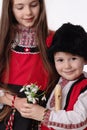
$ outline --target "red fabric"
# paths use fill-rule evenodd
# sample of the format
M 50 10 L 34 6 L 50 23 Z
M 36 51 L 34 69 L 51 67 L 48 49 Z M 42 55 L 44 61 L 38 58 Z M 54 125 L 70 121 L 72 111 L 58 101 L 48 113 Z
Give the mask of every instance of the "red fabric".
M 81 90 L 86 86 L 87 86 L 87 79 L 85 79 L 80 82 L 81 83 L 76 84 L 76 85 L 72 91 L 71 95 L 70 96 L 70 100 L 68 105 L 66 109 L 67 111 L 72 110 L 73 110 L 73 107 L 75 103 L 76 102 Z M 86 130 L 87 130 L 87 128 L 83 129 Z
M 76 85 L 75 87 L 74 85 L 72 92 L 70 96 L 69 103 L 66 109 L 67 111 L 72 110 L 73 110 L 73 107 L 78 98 L 79 95 L 81 90 L 87 85 L 87 79 L 82 80 L 79 84 L 79 81 Z
M 39 87 L 40 85 L 40 89 L 42 90 L 45 90 L 48 82 L 48 74 L 45 69 L 40 53 L 36 52 L 37 53 L 31 53 L 27 54 L 21 53 L 17 53 L 13 51 L 11 51 L 11 54 L 9 68 L 9 72 L 6 71 L 1 81 L 5 83 L 20 85 L 30 84 L 31 83 L 36 83 Z M 52 31 L 48 37 L 52 38 L 53 36 L 53 34 Z M 45 43 L 48 44 L 48 43 L 49 42 Z
M 40 86 L 43 91 L 46 88 L 48 80 L 48 75 L 45 69 L 44 68 L 44 67 L 41 57 L 39 53 L 33 54 L 20 54 L 13 52 L 12 52 L 11 56 L 10 65 L 9 78 L 8 82 L 11 84 L 17 84 L 22 85 L 26 84 L 35 83 L 39 86 Z
M 54 31 L 50 31 L 50 35 L 47 37 L 46 42 L 48 48 L 51 46 L 53 38 L 55 32 Z
M 46 126 L 41 125 L 41 130 L 54 130 L 54 129 L 46 127 Z

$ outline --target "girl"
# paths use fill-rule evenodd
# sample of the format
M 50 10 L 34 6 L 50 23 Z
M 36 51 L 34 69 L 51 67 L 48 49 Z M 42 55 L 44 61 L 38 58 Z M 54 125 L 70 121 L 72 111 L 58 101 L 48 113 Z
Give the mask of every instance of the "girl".
M 50 80 L 49 76 L 51 75 L 51 71 L 49 63 L 46 55 L 47 48 L 50 44 L 49 40 L 47 40 L 47 46 L 45 42 L 46 38 L 51 39 L 53 36 L 53 32 L 48 31 L 46 15 L 45 10 L 44 0 L 3 0 L 2 13 L 0 25 L 0 100 L 1 106 L 0 104 L 1 109 L 0 116 L 0 130 L 13 130 L 22 130 L 37 129 L 32 122 L 32 120 L 24 118 L 19 114 L 21 108 L 26 107 L 27 102 L 26 98 L 22 98 L 25 96 L 19 92 L 21 88 L 22 87 L 26 84 L 36 83 L 40 88 L 40 92 L 44 91 L 46 88 L 48 80 Z M 15 99 L 16 96 L 18 96 L 21 98 Z
M 57 130 L 87 130 L 87 83 L 87 79 L 84 77 L 83 70 L 84 65 L 87 64 L 87 34 L 83 28 L 81 26 L 77 25 L 73 25 L 69 23 L 65 23 L 67 24 L 62 25 L 56 32 L 53 39 L 52 45 L 49 49 L 49 57 L 51 62 L 55 67 L 56 74 L 57 72 L 60 76 L 60 79 L 55 81 L 55 84 L 50 87 L 53 87 L 55 86 L 57 82 L 61 85 L 62 93 L 61 109 L 57 111 L 55 111 L 55 109 L 54 88 L 49 99 L 47 103 L 47 109 L 38 105 L 34 104 L 27 104 L 27 113 L 25 108 L 22 112 L 20 112 L 22 116 L 27 117 L 41 121 L 42 125 L 44 125 L 42 128 L 42 130 L 54 129 Z M 58 79 L 58 75 L 57 74 L 56 79 Z M 48 90 L 50 91 L 51 88 Z M 38 115 L 36 114 L 39 113 Z M 33 106 L 33 110 L 32 108 Z

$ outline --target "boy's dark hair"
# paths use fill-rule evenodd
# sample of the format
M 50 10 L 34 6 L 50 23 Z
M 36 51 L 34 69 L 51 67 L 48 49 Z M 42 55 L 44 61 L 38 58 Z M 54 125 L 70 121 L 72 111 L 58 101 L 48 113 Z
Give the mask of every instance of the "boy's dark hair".
M 87 34 L 85 30 L 79 25 L 74 25 L 70 23 L 66 23 L 62 25 L 55 33 L 55 35 L 54 35 L 52 44 L 48 51 L 49 58 L 51 62 L 54 62 L 54 54 L 57 52 L 65 52 L 70 53 L 74 55 L 77 55 L 83 57 L 86 61 L 87 59 Z

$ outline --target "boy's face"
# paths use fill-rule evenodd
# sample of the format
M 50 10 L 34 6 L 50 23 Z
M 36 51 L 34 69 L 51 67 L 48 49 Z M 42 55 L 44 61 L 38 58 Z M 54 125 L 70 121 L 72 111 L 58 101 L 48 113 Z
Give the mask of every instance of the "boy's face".
M 69 53 L 61 52 L 56 52 L 54 56 L 54 60 L 56 69 L 59 74 L 63 77 L 68 80 L 74 80 L 78 78 L 82 73 L 83 72 L 83 68 L 86 62 L 85 61 L 82 57 L 76 56 Z
M 35 24 L 38 18 L 40 10 L 40 5 L 39 0 L 13 0 L 13 12 L 14 16 L 19 24 L 20 24 L 26 27 L 33 27 Z

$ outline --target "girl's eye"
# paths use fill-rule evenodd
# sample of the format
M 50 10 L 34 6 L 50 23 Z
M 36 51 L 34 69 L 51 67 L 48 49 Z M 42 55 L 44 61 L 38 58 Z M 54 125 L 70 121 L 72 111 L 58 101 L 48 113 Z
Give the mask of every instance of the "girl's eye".
M 23 6 L 21 5 L 17 5 L 15 8 L 19 10 L 23 9 Z
M 39 2 L 33 2 L 32 4 L 31 2 L 31 7 L 35 7 L 39 5 Z
M 16 8 L 19 10 L 23 9 L 23 7 L 19 7 L 21 8 Z

